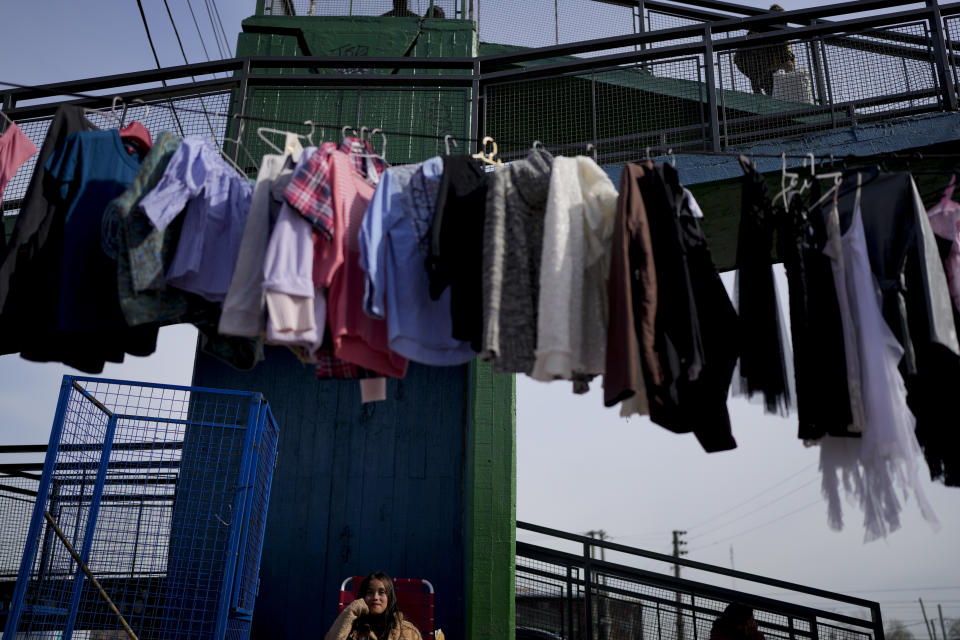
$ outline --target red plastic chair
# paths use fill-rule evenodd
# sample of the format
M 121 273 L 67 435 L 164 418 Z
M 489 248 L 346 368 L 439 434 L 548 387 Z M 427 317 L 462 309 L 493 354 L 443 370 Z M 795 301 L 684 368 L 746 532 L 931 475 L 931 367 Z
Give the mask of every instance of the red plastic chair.
M 426 579 L 404 578 L 394 578 L 393 582 L 399 608 L 405 617 L 419 629 L 424 640 L 434 640 L 434 589 L 431 583 Z M 341 586 L 338 613 L 343 611 L 345 607 L 358 598 L 360 586 L 365 576 L 353 576 L 345 579 Z

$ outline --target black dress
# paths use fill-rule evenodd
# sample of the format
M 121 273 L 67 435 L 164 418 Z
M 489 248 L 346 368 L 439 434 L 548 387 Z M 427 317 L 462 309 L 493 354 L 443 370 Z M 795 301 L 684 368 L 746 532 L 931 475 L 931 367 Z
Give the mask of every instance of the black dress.
M 827 232 L 820 216 L 807 216 L 806 207 L 800 195 L 793 195 L 788 211 L 781 216 L 777 225 L 777 240 L 778 254 L 784 265 L 788 282 L 790 319 L 796 392 L 796 403 L 799 421 L 798 437 L 805 440 L 815 440 L 825 436 L 860 436 L 848 430 L 852 422 L 841 320 L 830 260 L 823 252 Z

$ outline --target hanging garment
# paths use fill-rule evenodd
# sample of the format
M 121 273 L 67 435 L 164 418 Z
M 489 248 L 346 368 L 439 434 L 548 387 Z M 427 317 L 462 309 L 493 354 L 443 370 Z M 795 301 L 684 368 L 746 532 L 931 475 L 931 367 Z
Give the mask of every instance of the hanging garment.
M 222 302 L 226 295 L 237 259 L 245 221 L 252 199 L 253 185 L 224 160 L 220 152 L 210 139 L 199 135 L 186 137 L 171 159 L 160 183 L 141 201 L 140 206 L 157 229 L 162 231 L 183 212 L 183 226 L 176 252 L 166 275 L 168 284 L 203 297 L 212 302 Z
M 315 155 L 311 163 L 297 170 L 285 195 L 289 204 L 312 224 L 321 238 L 332 240 L 334 233 L 334 212 L 330 202 L 332 185 L 328 178 L 330 170 L 327 164 L 328 155 Z M 354 169 L 369 182 L 373 185 L 377 184 L 380 176 L 388 167 L 387 163 L 377 155 L 369 141 L 346 136 L 336 148 L 347 156 Z M 324 143 L 320 148 L 329 149 L 333 143 Z
M 852 487 L 864 516 L 865 542 L 883 537 L 899 528 L 900 503 L 895 483 L 899 483 L 904 492 L 914 494 L 923 515 L 936 529 L 939 525 L 919 481 L 920 450 L 914 433 L 915 419 L 907 405 L 905 384 L 898 367 L 904 351 L 883 317 L 880 304 L 881 292 L 873 273 L 867 252 L 860 197 L 858 192 L 849 229 L 839 239 L 840 251 L 838 255 L 839 214 L 835 203 L 827 222 L 827 252 L 838 267 L 837 295 L 841 300 L 846 298 L 854 320 L 855 333 L 844 338 L 854 340 L 863 396 L 866 425 L 860 440 L 828 437 L 822 439 L 821 464 L 824 492 L 828 500 L 828 522 L 833 529 L 842 528 L 838 475 L 843 477 L 845 486 Z
M 960 469 L 960 449 L 940 447 L 954 438 L 955 407 L 952 402 L 953 393 L 960 387 L 960 355 L 949 289 L 934 234 L 914 181 L 909 173 L 887 173 L 874 169 L 863 173 L 862 208 L 870 213 L 863 221 L 870 263 L 880 285 L 884 318 L 905 351 L 900 366 L 908 392 L 908 403 L 917 421 L 916 433 L 934 478 L 943 478 L 945 468 Z M 839 212 L 841 231 L 849 226 L 857 173 L 844 177 L 840 195 Z M 960 482 L 954 470 L 951 483 Z
M 14 122 L 0 136 L 0 204 L 2 204 L 2 197 L 6 186 L 21 166 L 32 156 L 38 152 L 34 144 Z M 5 244 L 5 233 L 3 240 Z
M 556 157 L 552 166 L 545 218 L 540 272 L 536 360 L 531 377 L 544 381 L 557 379 L 587 378 L 604 373 L 606 354 L 608 300 L 607 286 L 614 223 L 617 213 L 617 191 L 609 177 L 592 159 L 580 156 L 575 158 Z
M 951 179 L 939 202 L 926 212 L 932 229 L 940 237 L 951 241 L 951 247 L 949 255 L 944 264 L 946 276 L 955 308 L 960 310 L 960 204 L 952 199 L 956 181 L 956 173 Z
M 10 237 L 8 248 L 0 268 L 0 353 L 17 353 L 27 346 L 38 360 L 54 360 L 65 356 L 70 364 L 82 371 L 97 373 L 102 366 L 97 353 L 85 353 L 93 350 L 90 345 L 57 345 L 52 338 L 56 328 L 63 243 L 63 217 L 57 215 L 59 200 L 49 201 L 45 189 L 47 182 L 47 160 L 73 132 L 96 129 L 84 116 L 82 108 L 68 105 L 58 107 L 48 129 Z
M 290 180 L 296 163 L 302 156 L 303 149 L 296 137 L 289 135 L 285 147 L 290 153 L 264 155 L 259 169 L 249 212 L 246 218 L 237 261 L 225 299 L 218 329 L 221 334 L 251 337 L 259 337 L 266 332 L 264 280 L 264 263 L 268 245 L 282 204 L 284 191 Z
M 827 238 L 821 216 L 808 216 L 803 199 L 799 194 L 794 194 L 788 210 L 777 219 L 777 252 L 784 265 L 788 284 L 790 317 L 798 423 L 798 437 L 806 441 L 815 441 L 827 434 L 839 437 L 858 434 L 850 429 L 853 423 L 842 324 L 830 259 L 822 252 Z
M 247 370 L 263 359 L 262 342 L 258 339 L 238 338 L 217 333 L 220 305 L 188 292 L 168 286 L 165 275 L 177 250 L 183 219 L 182 215 L 161 230 L 156 229 L 139 206 L 140 202 L 161 180 L 169 163 L 182 140 L 171 132 L 161 132 L 142 164 L 137 176 L 127 190 L 108 204 L 104 214 L 105 219 L 116 220 L 117 287 L 120 305 L 127 323 L 132 326 L 147 325 L 160 326 L 185 322 L 193 323 L 201 333 L 201 350 L 238 369 Z M 111 233 L 112 224 L 104 226 L 104 233 Z
M 792 407 L 784 361 L 785 349 L 782 338 L 781 316 L 772 267 L 773 234 L 778 216 L 784 214 L 773 207 L 768 187 L 762 175 L 751 166 L 742 177 L 741 216 L 738 230 L 735 291 L 736 306 L 739 317 L 740 344 L 742 349 L 739 362 L 740 392 L 748 397 L 762 393 L 766 413 L 785 413 Z
M 106 215 L 109 202 L 125 192 L 140 170 L 141 159 L 126 148 L 117 129 L 103 131 L 83 131 L 72 134 L 47 161 L 48 198 L 52 203 L 59 199 L 58 212 L 64 219 L 64 236 L 57 321 L 59 340 L 64 343 L 99 342 L 103 351 L 96 368 L 101 370 L 105 360 L 122 361 L 124 352 L 139 356 L 151 355 L 156 346 L 157 326 L 128 327 L 119 303 L 117 286 L 117 256 L 119 225 L 115 215 Z M 39 358 L 28 348 L 20 353 L 26 359 L 48 359 L 45 353 Z
M 132 326 L 147 324 L 173 324 L 185 321 L 189 307 L 188 293 L 166 286 L 165 273 L 175 251 L 179 234 L 179 225 L 168 226 L 163 230 L 156 229 L 138 206 L 141 199 L 155 187 L 162 177 L 170 160 L 181 143 L 181 137 L 165 130 L 158 135 L 156 143 L 146 156 L 134 181 L 126 191 L 109 203 L 104 214 L 106 219 L 117 219 L 117 282 L 119 302 L 127 323 Z
M 315 255 L 314 283 L 328 288 L 328 320 L 332 337 L 333 355 L 342 360 L 376 372 L 384 376 L 403 377 L 406 371 L 407 360 L 389 349 L 387 320 L 370 318 L 363 311 L 366 277 L 360 265 L 359 233 L 365 212 L 374 193 L 374 187 L 357 172 L 349 157 L 340 151 L 329 151 L 321 149 L 313 158 L 322 153 L 326 154 L 325 163 L 328 167 L 322 180 L 327 206 L 332 210 L 333 236 L 330 241 L 322 240 Z M 291 182 L 287 192 L 288 201 L 295 182 Z
M 313 280 L 316 291 L 326 291 L 331 275 L 329 261 L 341 261 L 344 255 L 333 248 L 332 241 L 338 203 L 334 196 L 334 188 L 336 180 L 331 154 L 335 149 L 346 155 L 355 172 L 373 182 L 379 182 L 379 175 L 386 167 L 386 163 L 374 158 L 362 157 L 364 148 L 372 151 L 369 146 L 361 145 L 357 138 L 344 138 L 338 147 L 327 142 L 297 166 L 284 193 L 286 202 L 308 220 L 314 228 L 314 251 Z M 381 375 L 376 372 L 343 360 L 335 355 L 329 323 L 330 309 L 328 304 L 327 315 L 328 325 L 323 332 L 321 347 L 312 354 L 317 379 L 366 379 Z
M 484 326 L 482 359 L 493 362 L 493 371 L 501 373 L 531 373 L 535 359 L 539 280 L 543 233 L 543 222 L 553 158 L 547 151 L 530 150 L 526 159 L 512 163 L 494 173 L 488 190 L 483 240 L 483 318 Z
M 437 301 L 449 286 L 450 310 L 453 339 L 470 343 L 472 351 L 481 351 L 483 328 L 483 239 L 486 211 L 486 203 L 490 174 L 486 172 L 480 160 L 467 156 L 446 156 L 444 160 L 443 174 L 438 192 L 435 215 L 431 230 L 430 254 L 427 261 L 431 298 Z
M 917 435 L 923 449 L 932 479 L 938 479 L 948 486 L 960 486 L 960 429 L 952 428 L 947 406 L 939 405 L 942 409 L 939 425 L 932 420 L 919 421 Z M 937 241 L 940 255 L 954 302 L 954 317 L 956 326 L 960 326 L 960 308 L 957 295 L 960 285 L 960 207 L 952 198 L 956 177 L 953 176 L 941 200 L 928 211 L 931 226 L 937 235 Z M 925 376 L 923 385 L 913 385 L 912 390 L 914 405 L 928 406 L 934 403 L 940 403 L 956 392 L 956 381 L 960 379 L 960 361 L 951 357 L 942 349 L 935 349 L 932 354 L 940 369 L 936 375 Z
M 280 206 L 263 261 L 263 286 L 267 313 L 266 332 L 268 342 L 295 347 L 303 347 L 308 362 L 322 343 L 326 317 L 326 295 L 314 282 L 314 232 L 311 224 L 285 201 Z M 291 177 L 317 153 L 317 148 L 306 148 Z M 335 148 L 334 143 L 326 143 L 322 152 L 326 153 Z
M 725 402 L 739 351 L 737 316 L 718 274 L 703 232 L 685 200 L 676 170 L 670 164 L 662 164 L 645 173 L 639 182 L 650 225 L 657 279 L 657 310 L 655 332 L 655 345 L 663 376 L 662 385 L 646 379 L 651 420 L 676 433 L 693 432 L 705 450 L 711 452 L 736 448 Z
M 444 165 L 441 157 L 434 157 L 421 164 L 390 168 L 382 175 L 376 192 L 364 216 L 359 238 L 361 266 L 366 273 L 364 300 L 364 311 L 373 318 L 386 318 L 389 330 L 389 345 L 394 352 L 416 362 L 438 366 L 460 365 L 472 359 L 475 354 L 468 343 L 453 338 L 449 291 L 444 291 L 436 301 L 430 297 L 429 280 L 425 265 L 431 241 L 431 228 Z
M 607 338 L 604 380 L 604 404 L 610 408 L 623 401 L 625 410 L 621 414 L 649 414 L 646 383 L 656 386 L 663 385 L 663 375 L 656 347 L 657 277 L 647 211 L 640 188 L 640 181 L 654 169 L 653 162 L 626 164 L 621 174 L 615 225 L 613 232 L 609 281 L 609 326 Z

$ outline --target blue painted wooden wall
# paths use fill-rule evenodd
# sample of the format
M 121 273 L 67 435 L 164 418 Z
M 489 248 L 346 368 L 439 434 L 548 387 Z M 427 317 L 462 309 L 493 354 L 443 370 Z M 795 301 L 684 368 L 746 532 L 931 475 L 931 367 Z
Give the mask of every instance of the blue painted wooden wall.
M 286 349 L 267 347 L 267 359 L 251 372 L 239 372 L 198 351 L 193 384 L 263 392 L 280 425 L 279 454 L 273 481 L 253 626 L 254 639 L 321 638 L 336 617 L 340 582 L 346 577 L 383 569 L 395 577 L 426 577 L 436 587 L 436 621 L 452 637 L 463 637 L 464 538 L 463 529 L 467 367 L 428 367 L 411 364 L 405 379 L 388 381 L 388 401 L 361 405 L 357 381 L 316 381 L 312 369 L 296 360 Z

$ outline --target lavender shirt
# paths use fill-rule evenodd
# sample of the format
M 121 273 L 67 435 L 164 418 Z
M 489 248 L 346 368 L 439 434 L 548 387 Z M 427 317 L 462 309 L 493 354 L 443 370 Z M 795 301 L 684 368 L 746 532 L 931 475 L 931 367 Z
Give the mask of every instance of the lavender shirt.
M 185 212 L 179 244 L 166 276 L 167 283 L 215 302 L 222 302 L 228 290 L 241 243 L 245 220 L 251 206 L 253 184 L 227 163 L 210 140 L 202 136 L 187 136 L 175 153 L 157 187 L 141 200 L 140 207 L 158 230 L 166 228 L 181 212 Z

